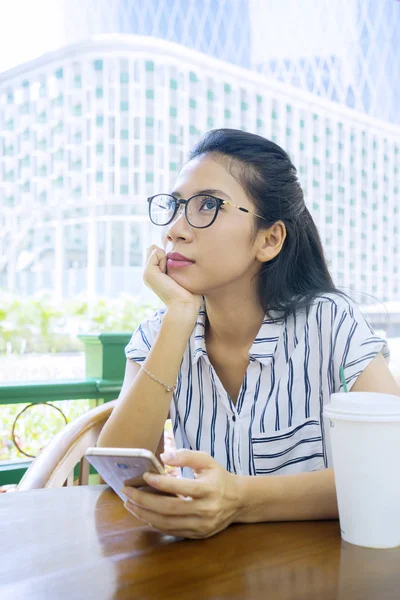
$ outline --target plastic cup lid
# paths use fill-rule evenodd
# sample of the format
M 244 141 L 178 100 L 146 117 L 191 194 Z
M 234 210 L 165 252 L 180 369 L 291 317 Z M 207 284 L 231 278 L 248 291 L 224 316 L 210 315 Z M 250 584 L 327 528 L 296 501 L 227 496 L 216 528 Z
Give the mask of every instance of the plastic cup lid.
M 338 413 L 352 415 L 391 416 L 400 416 L 400 397 L 398 396 L 381 393 L 367 392 L 351 392 L 349 393 L 335 393 L 331 395 L 330 404 L 326 405 L 327 412 L 332 413 Z

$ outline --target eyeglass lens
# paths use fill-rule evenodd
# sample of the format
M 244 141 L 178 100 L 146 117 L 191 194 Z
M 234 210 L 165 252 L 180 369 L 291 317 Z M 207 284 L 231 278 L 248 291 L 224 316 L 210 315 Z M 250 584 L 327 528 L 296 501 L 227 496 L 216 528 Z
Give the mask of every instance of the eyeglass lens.
M 191 226 L 199 228 L 207 227 L 214 219 L 218 206 L 217 200 L 212 197 L 203 195 L 195 196 L 189 200 L 186 210 L 187 220 Z M 150 204 L 150 215 L 151 221 L 157 225 L 162 226 L 169 224 L 173 217 L 176 207 L 176 202 L 173 196 L 161 194 L 154 197 Z

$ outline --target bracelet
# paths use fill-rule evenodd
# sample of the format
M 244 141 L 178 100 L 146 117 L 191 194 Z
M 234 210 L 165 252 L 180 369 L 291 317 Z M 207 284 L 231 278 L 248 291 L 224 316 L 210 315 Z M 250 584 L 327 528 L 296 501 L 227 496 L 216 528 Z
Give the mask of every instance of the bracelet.
M 174 392 L 176 389 L 176 385 L 170 386 L 169 386 L 158 379 L 151 373 L 142 365 L 141 366 L 141 367 L 146 374 L 154 380 L 159 383 L 165 388 L 167 392 Z

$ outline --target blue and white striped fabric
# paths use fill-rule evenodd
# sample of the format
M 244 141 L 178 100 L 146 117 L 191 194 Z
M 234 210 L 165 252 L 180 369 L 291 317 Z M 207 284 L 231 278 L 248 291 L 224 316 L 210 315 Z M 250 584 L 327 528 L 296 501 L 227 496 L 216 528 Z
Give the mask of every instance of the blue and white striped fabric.
M 289 474 L 322 469 L 328 466 L 325 435 L 322 414 L 324 404 L 328 402 L 332 392 L 343 391 L 338 369 L 343 365 L 348 389 L 352 387 L 358 376 L 380 351 L 389 360 L 389 351 L 385 341 L 375 334 L 356 305 L 349 298 L 336 294 L 325 294 L 315 298 L 311 305 L 285 321 L 275 322 L 265 319 L 249 352 L 249 363 L 236 404 L 231 401 L 208 358 L 204 335 L 206 315 L 203 305 L 184 354 L 170 411 L 177 447 L 206 451 L 230 472 L 245 475 Z M 126 348 L 126 357 L 135 362 L 143 363 L 156 337 L 165 311 L 161 310 L 150 319 L 140 325 Z M 191 476 L 191 470 L 184 468 L 184 475 Z

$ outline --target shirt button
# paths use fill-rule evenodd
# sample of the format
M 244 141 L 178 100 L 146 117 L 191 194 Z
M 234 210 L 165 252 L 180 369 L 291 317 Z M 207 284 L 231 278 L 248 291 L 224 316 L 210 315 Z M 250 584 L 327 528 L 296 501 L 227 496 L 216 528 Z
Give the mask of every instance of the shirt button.
M 236 421 L 236 417 L 234 414 L 232 417 L 232 421 L 235 422 Z

